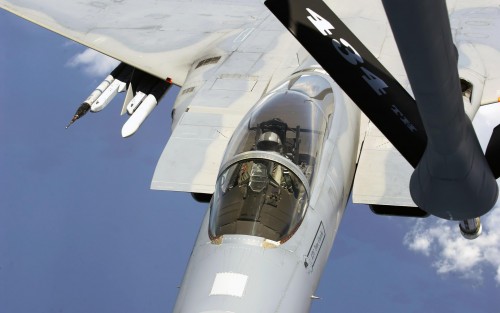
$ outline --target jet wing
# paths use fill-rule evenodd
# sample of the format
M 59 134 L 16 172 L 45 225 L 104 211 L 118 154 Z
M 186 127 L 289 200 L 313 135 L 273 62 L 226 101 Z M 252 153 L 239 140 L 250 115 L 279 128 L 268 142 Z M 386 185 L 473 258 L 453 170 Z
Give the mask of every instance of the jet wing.
M 245 113 L 259 100 L 263 93 L 297 68 L 307 54 L 299 55 L 295 53 L 301 48 L 264 6 L 261 1 L 196 0 L 192 1 L 169 0 L 161 1 L 74 1 L 52 0 L 41 2 L 33 0 L 0 0 L 1 7 L 44 27 L 160 78 L 170 77 L 175 84 L 183 86 L 174 106 L 176 113 L 172 135 L 159 160 L 151 185 L 153 189 L 208 193 L 212 193 L 220 162 L 227 143 L 237 125 Z M 381 50 L 388 28 L 387 23 L 376 19 L 384 14 L 380 6 L 375 10 L 369 1 L 363 1 L 363 6 L 351 6 L 346 3 L 339 3 L 339 10 L 349 26 L 356 30 L 374 53 Z M 397 77 L 404 80 L 404 71 L 392 69 Z M 361 31 L 366 28 L 379 30 L 371 34 Z M 388 63 L 395 63 L 402 69 L 399 61 L 387 58 Z M 219 58 L 213 65 L 205 65 Z
M 247 28 L 257 27 L 268 14 L 266 8 L 257 0 L 236 1 L 214 0 L 210 1 L 198 0 L 191 1 L 169 0 L 93 1 L 89 0 L 79 1 L 53 0 L 42 1 L 30 0 L 0 0 L 0 7 L 66 37 L 160 78 L 170 77 L 175 84 L 182 85 L 193 62 L 201 57 L 208 51 L 219 48 L 220 42 L 230 35 Z
M 160 78 L 171 78 L 173 83 L 182 86 L 173 109 L 173 129 L 171 137 L 160 158 L 151 185 L 152 189 L 205 193 L 212 193 L 220 163 L 227 143 L 240 120 L 268 89 L 299 67 L 299 59 L 304 59 L 306 55 L 298 56 L 300 46 L 263 5 L 262 1 L 252 0 L 237 1 L 217 0 L 209 1 L 199 0 L 189 1 L 173 0 L 155 1 L 151 0 L 113 1 L 81 1 L 49 0 L 42 3 L 34 0 L 0 0 L 1 7 L 46 28 Z

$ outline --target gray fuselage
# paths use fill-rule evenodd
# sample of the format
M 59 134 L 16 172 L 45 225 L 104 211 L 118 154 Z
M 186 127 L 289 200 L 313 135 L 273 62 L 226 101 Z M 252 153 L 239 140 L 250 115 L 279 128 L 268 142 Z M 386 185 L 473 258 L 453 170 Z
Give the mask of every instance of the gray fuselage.
M 276 89 L 265 95 L 238 127 L 228 147 L 219 175 L 216 191 L 202 224 L 180 290 L 174 312 L 307 312 L 323 271 L 348 200 L 354 173 L 359 140 L 360 118 L 359 110 L 334 82 L 319 68 L 310 68 L 294 74 Z M 238 139 L 238 129 L 250 128 L 251 116 L 271 94 L 280 92 L 289 93 L 305 86 L 293 87 L 302 79 L 309 91 L 318 87 L 311 85 L 320 79 L 327 82 L 329 97 L 317 96 L 332 110 L 326 117 L 325 131 L 315 157 L 314 174 L 297 175 L 305 178 L 307 192 L 305 212 L 301 220 L 282 237 L 270 239 L 265 237 L 278 227 L 276 221 L 268 227 L 260 225 L 267 207 L 274 208 L 268 204 L 270 196 L 264 195 L 259 203 L 262 207 L 253 221 L 255 227 L 241 226 L 248 224 L 241 213 L 236 215 L 234 222 L 218 227 L 213 225 L 234 211 L 234 206 L 243 212 L 244 202 L 250 199 L 253 191 L 243 193 L 241 206 L 237 200 L 230 200 L 230 205 L 221 205 L 232 209 L 222 217 L 214 218 L 216 206 L 224 202 L 219 190 L 229 178 L 224 171 L 245 158 L 241 152 L 231 148 Z M 253 145 L 253 151 L 246 152 L 252 159 L 252 164 L 259 163 L 259 152 Z M 234 183 L 235 187 L 224 187 L 228 196 L 236 189 L 243 179 L 239 178 Z M 285 120 L 289 110 L 274 113 L 280 121 Z M 286 181 L 280 177 L 294 170 L 291 164 L 289 170 L 283 170 L 283 175 L 278 175 L 283 182 L 274 185 L 285 186 Z M 266 162 L 270 162 L 268 158 L 279 161 L 281 156 L 274 157 L 267 153 L 261 153 Z M 276 168 L 286 169 L 286 166 L 275 165 L 273 175 L 277 177 Z M 280 195 L 273 198 L 284 199 L 286 191 L 281 191 Z M 230 229 L 219 235 L 215 229 Z M 313 109 L 324 110 L 325 104 Z M 305 105 L 312 105 L 314 98 Z M 243 172 L 241 165 L 237 172 Z M 259 233 L 258 228 L 266 228 Z M 301 144 L 307 145 L 302 139 Z

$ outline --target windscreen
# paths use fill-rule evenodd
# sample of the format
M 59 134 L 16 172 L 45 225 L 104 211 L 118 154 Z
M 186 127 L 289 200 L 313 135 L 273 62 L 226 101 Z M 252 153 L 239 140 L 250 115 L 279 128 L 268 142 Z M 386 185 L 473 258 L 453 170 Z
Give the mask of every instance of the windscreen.
M 215 238 L 225 234 L 241 234 L 258 236 L 275 241 L 280 241 L 292 235 L 302 220 L 307 206 L 307 193 L 300 179 L 291 170 L 277 162 L 265 159 L 247 159 L 232 165 L 223 172 L 219 177 L 212 204 L 212 210 L 216 209 L 216 214 L 211 214 L 210 227 L 210 236 Z

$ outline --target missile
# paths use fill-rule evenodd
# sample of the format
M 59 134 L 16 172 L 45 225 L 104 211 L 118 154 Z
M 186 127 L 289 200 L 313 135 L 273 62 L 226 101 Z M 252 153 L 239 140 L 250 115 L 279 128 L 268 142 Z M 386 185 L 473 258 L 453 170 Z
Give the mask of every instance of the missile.
M 126 107 L 127 107 L 127 113 L 130 115 L 132 115 L 139 106 L 144 99 L 145 99 L 147 95 L 144 93 L 139 91 L 136 94 Z
M 147 95 L 152 89 L 154 85 L 158 83 L 159 79 L 138 69 L 135 69 L 132 74 L 128 86 L 127 94 L 122 108 L 121 114 L 122 116 L 126 112 L 130 115 L 134 112 Z
M 109 87 L 116 79 L 114 78 L 117 77 L 129 66 L 124 63 L 120 63 L 96 88 L 83 102 L 77 110 L 72 119 L 66 127 L 66 129 L 73 124 L 76 120 L 80 118 L 84 115 L 91 109 L 92 105 Z
M 115 79 L 109 86 L 98 98 L 91 106 L 91 111 L 94 112 L 98 112 L 105 108 L 118 93 L 125 90 L 126 86 L 126 83 L 121 81 L 117 79 Z
M 122 128 L 122 137 L 126 138 L 134 134 L 153 110 L 161 99 L 171 86 L 173 81 L 169 78 L 165 81 L 160 81 L 155 84 L 147 96 L 143 97 L 141 94 L 146 95 L 142 92 L 137 92 L 136 96 L 130 102 L 127 106 L 127 111 L 131 115 Z M 139 98 L 145 99 L 140 101 L 139 102 Z M 132 114 L 128 109 L 131 108 Z M 135 103 L 140 102 L 137 104 Z
M 114 76 L 111 75 L 113 74 L 111 74 L 106 77 L 104 81 L 99 84 L 98 86 L 89 96 L 84 102 L 90 105 L 101 95 L 103 91 L 107 89 L 110 84 L 114 81 Z
M 78 119 L 87 113 L 91 107 L 91 104 L 98 99 L 98 98 L 108 87 L 113 81 L 114 79 L 112 75 L 110 73 L 97 87 L 83 102 L 77 110 L 69 124 L 66 127 L 66 129 L 70 126 Z M 121 65 L 122 64 L 120 64 L 117 68 Z
M 157 99 L 152 95 L 148 95 L 146 98 L 137 109 L 130 117 L 127 121 L 122 128 L 122 137 L 126 138 L 134 134 L 156 106 L 157 104 Z
M 113 74 L 114 70 L 110 75 L 116 78 L 108 85 L 108 86 L 91 105 L 91 112 L 98 112 L 105 108 L 119 92 L 122 92 L 126 90 L 127 85 L 130 81 L 133 72 L 133 68 L 123 63 L 120 63 L 125 65 L 117 72 L 115 77 Z

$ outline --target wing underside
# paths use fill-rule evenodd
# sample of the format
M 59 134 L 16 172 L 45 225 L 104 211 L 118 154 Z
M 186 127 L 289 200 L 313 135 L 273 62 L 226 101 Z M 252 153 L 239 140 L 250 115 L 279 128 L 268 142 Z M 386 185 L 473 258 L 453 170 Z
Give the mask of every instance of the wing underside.
M 113 1 L 75 1 L 53 0 L 42 1 L 28 0 L 15 0 L 11 1 L 1 0 L 0 7 L 48 29 L 160 78 L 171 77 L 176 84 L 182 85 L 193 62 L 202 57 L 208 50 L 220 48 L 219 44 L 230 34 L 237 33 L 243 29 L 259 25 L 268 14 L 258 1 L 228 1 L 222 0 L 206 1 L 198 0 L 190 1 L 168 0 L 161 1 L 149 0 Z

